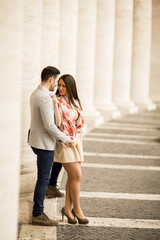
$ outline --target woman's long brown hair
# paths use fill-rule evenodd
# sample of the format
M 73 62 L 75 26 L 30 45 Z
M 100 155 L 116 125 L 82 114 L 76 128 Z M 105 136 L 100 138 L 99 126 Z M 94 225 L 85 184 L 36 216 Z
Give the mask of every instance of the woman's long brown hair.
M 76 107 L 78 107 L 75 102 L 74 100 L 77 100 L 81 109 L 82 109 L 82 106 L 79 98 L 78 95 L 75 79 L 73 78 L 74 77 L 68 74 L 65 74 L 61 76 L 58 82 L 62 79 L 64 82 L 66 86 L 66 88 L 68 95 L 69 104 L 71 104 L 71 103 Z M 56 95 L 60 94 L 59 93 L 59 90 L 57 89 Z

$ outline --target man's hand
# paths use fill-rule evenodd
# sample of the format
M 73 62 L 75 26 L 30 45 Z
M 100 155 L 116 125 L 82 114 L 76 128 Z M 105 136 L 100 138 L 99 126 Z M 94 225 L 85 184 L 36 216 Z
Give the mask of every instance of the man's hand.
M 65 144 L 68 148 L 69 147 L 73 146 L 73 144 L 74 144 L 72 139 L 69 137 L 68 138 L 68 139 Z

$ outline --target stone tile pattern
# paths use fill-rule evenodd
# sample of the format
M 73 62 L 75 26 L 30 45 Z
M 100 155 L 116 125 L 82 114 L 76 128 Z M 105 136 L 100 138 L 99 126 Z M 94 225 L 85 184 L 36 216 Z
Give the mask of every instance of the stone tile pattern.
M 124 130 L 130 139 L 132 135 L 144 136 L 143 138 L 136 141 L 145 141 L 145 136 L 154 136 L 147 144 L 143 145 L 138 144 L 116 143 L 84 141 L 84 152 L 97 152 L 122 154 L 147 155 L 149 158 L 125 158 L 95 157 L 85 156 L 85 163 L 98 163 L 124 165 L 151 166 L 159 166 L 160 162 L 160 159 L 153 159 L 149 156 L 160 156 L 160 149 L 159 145 L 150 145 L 150 142 L 159 142 L 160 136 L 160 122 L 157 126 L 157 122 L 160 118 L 160 111 L 158 108 L 156 111 L 144 112 L 134 115 L 126 116 L 120 119 L 114 120 L 109 123 L 119 123 L 124 128 L 125 124 L 129 124 L 131 123 L 136 127 L 137 123 L 142 130 L 136 131 Z M 160 194 L 160 175 L 159 171 L 125 169 L 89 168 L 82 167 L 82 175 L 81 191 L 92 192 L 105 192 L 128 193 Z M 160 214 L 158 210 L 160 207 L 160 201 L 142 200 L 120 199 L 91 198 L 81 197 L 81 205 L 84 212 L 87 217 L 106 218 L 137 219 L 160 220 Z M 59 224 L 57 230 L 57 240 L 77 240 L 75 239 L 84 240 L 134 240 L 160 240 L 160 229 L 129 228 L 97 226 L 82 226 L 78 225 L 74 226 L 67 224 Z M 100 129 L 96 128 L 92 130 L 92 132 L 107 133 L 114 133 L 115 137 L 113 135 L 112 139 L 121 139 L 115 134 L 125 134 L 121 129 Z M 57 211 L 60 216 L 60 210 L 64 204 L 64 199 L 59 199 Z M 65 184 L 67 176 L 65 172 L 61 184 L 61 189 L 65 189 Z M 150 126 L 148 131 L 143 131 L 145 124 Z M 156 120 L 156 128 L 153 128 Z M 108 122 L 103 125 L 107 126 Z

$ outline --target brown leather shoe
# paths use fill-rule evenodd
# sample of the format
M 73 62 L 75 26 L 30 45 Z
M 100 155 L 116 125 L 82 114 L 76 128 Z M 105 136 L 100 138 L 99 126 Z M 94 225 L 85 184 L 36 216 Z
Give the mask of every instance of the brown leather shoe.
M 32 223 L 33 225 L 48 226 L 57 226 L 58 224 L 58 222 L 56 221 L 52 221 L 54 220 L 49 219 L 45 213 L 42 214 L 42 215 L 35 217 L 33 215 L 32 219 Z
M 63 193 L 59 190 L 58 186 L 52 186 L 48 185 L 46 192 L 46 197 L 49 198 L 53 198 L 58 197 L 59 198 L 64 197 L 64 193 Z

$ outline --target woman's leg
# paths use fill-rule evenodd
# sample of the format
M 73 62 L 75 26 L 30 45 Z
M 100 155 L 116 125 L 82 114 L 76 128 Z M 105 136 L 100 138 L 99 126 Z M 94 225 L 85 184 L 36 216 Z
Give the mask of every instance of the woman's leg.
M 81 177 L 82 175 L 80 166 L 79 162 L 76 162 L 72 163 L 64 163 L 63 166 L 64 167 L 68 174 L 68 178 L 66 186 L 67 193 L 66 194 L 66 202 L 65 209 L 66 213 L 70 216 L 71 210 L 71 203 L 73 203 L 74 210 L 76 214 L 79 218 L 84 218 L 84 216 L 81 209 L 80 204 L 80 185 Z
M 65 212 L 69 217 L 73 218 L 71 211 L 72 201 L 69 189 L 69 180 L 68 178 L 66 184 L 66 188 L 65 203 Z

